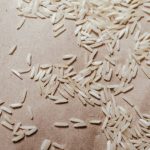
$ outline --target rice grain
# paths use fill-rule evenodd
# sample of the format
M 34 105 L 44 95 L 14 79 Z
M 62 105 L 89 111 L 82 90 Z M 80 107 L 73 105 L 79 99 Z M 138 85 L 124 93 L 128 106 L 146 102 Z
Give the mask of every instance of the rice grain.
M 45 139 L 45 141 L 44 139 L 41 145 L 40 150 L 48 150 L 49 149 L 51 145 L 51 141 L 49 139 Z
M 13 55 L 16 50 L 17 50 L 17 45 L 14 45 L 14 46 L 10 48 L 9 53 L 9 55 Z

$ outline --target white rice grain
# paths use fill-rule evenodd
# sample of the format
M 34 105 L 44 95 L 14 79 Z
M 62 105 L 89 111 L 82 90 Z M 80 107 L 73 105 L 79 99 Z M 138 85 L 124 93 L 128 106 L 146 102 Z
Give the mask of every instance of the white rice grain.
M 51 67 L 52 67 L 52 64 L 44 64 L 40 65 L 40 68 L 43 69 L 47 69 Z M 49 72 L 51 72 L 50 70 Z M 51 68 L 51 69 L 52 69 L 53 68 Z M 48 72 L 48 74 L 49 74 L 49 73 Z
M 24 89 L 21 97 L 22 98 L 20 102 L 21 103 L 23 104 L 25 102 L 27 95 L 27 89 Z
M 66 29 L 63 25 L 63 27 L 58 30 L 58 31 L 54 33 L 54 37 L 57 37 L 61 34 L 66 31 Z
M 65 128 L 69 127 L 69 124 L 65 122 L 55 122 L 54 125 L 56 127 Z
M 8 122 L 9 124 L 14 125 L 14 120 L 9 116 L 5 114 L 3 116 L 4 120 Z
M 78 118 L 75 118 L 73 117 L 69 119 L 71 122 L 76 123 L 83 123 L 84 121 Z
M 57 104 L 63 104 L 68 103 L 68 100 L 67 100 L 63 98 L 60 99 L 55 101 L 54 103 Z
M 1 125 L 2 125 L 8 129 L 11 130 L 13 130 L 13 125 L 12 125 L 6 121 L 1 121 Z
M 124 94 L 125 93 L 133 89 L 134 87 L 134 85 L 130 85 L 128 86 L 124 88 L 123 89 Z
M 61 89 L 58 89 L 59 94 L 65 98 L 67 101 L 69 98 L 69 96 L 67 92 Z
M 20 73 L 16 70 L 15 69 L 11 69 L 11 72 L 15 75 L 22 80 L 24 78 L 22 78 Z
M 60 22 L 60 23 L 54 25 L 53 30 L 55 32 L 56 32 L 62 28 L 64 27 L 64 22 Z
M 89 93 L 90 95 L 95 97 L 96 99 L 100 100 L 101 97 L 99 96 L 101 95 L 97 94 L 99 93 L 93 90 L 90 90 Z
M 79 122 L 81 123 L 76 123 L 73 125 L 75 129 L 76 128 L 86 128 L 87 126 L 85 122 Z
M 19 122 L 15 124 L 13 128 L 13 134 L 15 134 L 19 129 L 22 123 L 20 122 Z
M 30 67 L 32 63 L 32 57 L 31 53 L 28 53 L 26 60 L 27 63 Z
M 85 44 L 81 45 L 87 50 L 92 53 L 93 51 L 93 49 L 89 46 Z
M 77 94 L 79 99 L 82 103 L 85 107 L 86 106 L 86 102 L 84 98 L 79 94 Z
M 107 150 L 112 150 L 111 141 L 109 141 L 111 140 L 107 141 Z
M 12 103 L 14 104 L 10 104 L 10 107 L 14 109 L 17 109 L 22 107 L 23 106 L 22 103 Z
M 101 124 L 101 120 L 90 120 L 89 122 L 90 124 L 99 125 Z
M 67 54 L 63 56 L 63 60 L 67 60 L 73 58 L 75 56 L 71 54 Z
M 140 125 L 141 125 L 146 128 L 150 127 L 150 120 L 149 122 L 143 119 L 139 119 L 139 121 Z
M 41 145 L 40 150 L 48 150 L 49 149 L 51 145 L 51 141 L 49 139 L 45 139 L 45 141 L 44 139 Z
M 111 57 L 107 56 L 105 56 L 105 59 L 113 65 L 115 66 L 116 63 L 115 62 Z
M 29 116 L 29 117 L 32 121 L 34 117 L 33 114 L 32 107 L 31 106 L 27 106 L 27 108 Z
M 48 95 L 48 98 L 51 100 L 55 101 L 61 99 L 61 97 L 52 95 Z
M 103 131 L 106 127 L 109 119 L 110 118 L 106 117 L 102 125 L 102 129 Z
M 24 69 L 20 69 L 18 72 L 21 74 L 29 73 L 31 70 L 31 68 L 26 68 Z
M 3 106 L 1 106 L 1 110 L 9 114 L 12 114 L 12 110 L 10 108 Z
M 16 50 L 17 50 L 17 45 L 14 45 L 14 46 L 10 48 L 9 53 L 9 55 L 13 55 Z
M 69 61 L 65 63 L 69 66 L 75 62 L 77 58 L 77 56 L 73 56 L 70 60 L 67 60 Z
M 21 135 L 15 136 L 16 137 L 12 138 L 12 142 L 16 143 L 24 139 L 25 135 L 23 134 L 19 134 Z
M 145 114 L 144 112 L 143 117 L 149 119 L 150 119 L 150 114 Z
M 25 132 L 26 137 L 27 136 L 30 136 L 34 134 L 38 131 L 38 128 L 36 127 L 33 128 Z
M 21 28 L 24 24 L 26 20 L 25 17 L 24 19 L 23 17 L 17 25 L 17 30 L 21 29 Z
M 53 142 L 52 145 L 53 146 L 58 149 L 64 150 L 65 149 L 65 145 L 56 143 L 57 142 Z
M 35 75 L 35 67 L 33 66 L 31 70 L 30 79 L 33 79 Z

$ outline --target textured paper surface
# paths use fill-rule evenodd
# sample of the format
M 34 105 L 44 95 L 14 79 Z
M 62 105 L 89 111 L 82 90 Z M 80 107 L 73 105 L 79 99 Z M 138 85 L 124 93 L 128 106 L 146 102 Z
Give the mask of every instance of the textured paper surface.
M 12 103 L 19 101 L 24 88 L 27 88 L 29 92 L 23 108 L 13 111 L 14 113 L 13 117 L 16 122 L 21 121 L 25 125 L 35 125 L 38 127 L 39 131 L 34 135 L 25 139 L 19 143 L 15 144 L 11 143 L 12 133 L 10 131 L 0 125 L 0 150 L 38 150 L 44 138 L 46 138 L 59 143 L 66 144 L 66 150 L 104 150 L 106 145 L 106 140 L 104 135 L 101 131 L 99 126 L 89 125 L 87 129 L 74 129 L 71 123 L 69 129 L 59 129 L 54 127 L 53 124 L 56 121 L 69 121 L 69 118 L 73 117 L 77 117 L 87 121 L 91 119 L 104 119 L 100 107 L 93 107 L 91 106 L 83 107 L 79 100 L 75 99 L 70 100 L 69 104 L 58 106 L 40 96 L 39 95 L 39 90 L 34 82 L 29 79 L 28 75 L 25 75 L 22 81 L 12 74 L 10 70 L 12 69 L 20 69 L 28 67 L 25 61 L 28 53 L 32 53 L 33 59 L 33 64 L 41 63 L 39 64 L 48 63 L 58 63 L 64 54 L 70 53 L 78 55 L 77 63 L 75 63 L 75 68 L 78 70 L 84 66 L 84 62 L 83 55 L 85 54 L 85 50 L 78 47 L 76 40 L 73 34 L 74 28 L 73 22 L 66 22 L 67 32 L 57 38 L 54 38 L 52 33 L 50 21 L 49 20 L 31 19 L 27 20 L 21 30 L 17 31 L 16 27 L 21 18 L 17 17 L 16 5 L 15 0 L 10 1 L 0 0 L 0 70 L 0 99 L 5 100 L 7 106 Z M 149 109 L 150 107 L 150 82 L 140 70 L 138 76 L 133 82 L 135 86 L 134 90 L 127 94 L 142 112 L 146 112 L 150 113 Z M 32 122 L 27 114 L 27 105 L 31 105 L 33 107 L 34 119 Z M 122 105 L 132 112 L 131 108 L 126 103 L 121 100 L 121 96 L 117 96 L 116 100 L 118 104 Z M 130 42 L 125 40 L 122 44 L 122 55 L 126 54 Z M 9 50 L 15 43 L 19 47 L 13 56 L 8 55 Z M 99 57 L 104 53 L 104 49 L 100 49 Z M 145 25 L 144 30 L 150 31 L 149 26 Z

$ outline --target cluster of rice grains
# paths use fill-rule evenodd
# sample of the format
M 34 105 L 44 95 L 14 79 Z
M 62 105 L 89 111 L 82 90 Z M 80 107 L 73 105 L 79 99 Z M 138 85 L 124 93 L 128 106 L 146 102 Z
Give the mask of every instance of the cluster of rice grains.
M 12 73 L 22 80 L 23 78 L 21 74 L 28 73 L 30 78 L 38 84 L 40 92 L 40 95 L 51 101 L 57 105 L 61 105 L 69 103 L 69 100 L 73 98 L 77 100 L 83 104 L 83 106 L 91 105 L 100 107 L 105 116 L 104 120 L 94 119 L 89 121 L 90 124 L 101 126 L 101 130 L 107 138 L 107 150 L 125 149 L 126 150 L 150 150 L 150 115 L 141 113 L 136 105 L 132 103 L 131 99 L 125 96 L 126 93 L 134 89 L 133 80 L 137 77 L 139 68 L 146 76 L 148 80 L 150 77 L 150 33 L 143 31 L 141 25 L 143 21 L 149 24 L 150 18 L 150 0 L 18 0 L 17 8 L 18 12 L 18 15 L 22 17 L 17 26 L 17 30 L 21 29 L 26 20 L 33 18 L 50 19 L 53 26 L 54 37 L 58 36 L 66 30 L 65 25 L 65 20 L 71 20 L 75 22 L 76 27 L 74 34 L 77 38 L 77 42 L 79 46 L 84 48 L 87 52 L 85 56 L 86 61 L 84 67 L 80 71 L 76 71 L 73 65 L 77 58 L 77 56 L 70 54 L 64 55 L 60 64 L 32 64 L 32 55 L 28 53 L 26 60 L 29 68 L 21 70 L 11 69 Z M 13 131 L 14 138 L 12 140 L 13 142 L 17 142 L 25 137 L 33 134 L 37 131 L 37 127 L 33 126 L 25 126 L 20 123 L 14 123 L 6 114 L 12 115 L 11 109 L 4 106 L 1 106 L 1 111 L 3 118 L 2 125 Z M 121 49 L 120 42 L 124 39 L 132 39 L 134 46 L 127 52 L 127 56 L 124 63 L 120 63 L 119 58 Z M 52 143 L 49 139 L 45 139 L 41 145 L 41 150 L 56 149 L 65 149 L 65 146 L 57 143 Z M 138 119 L 123 107 L 117 104 L 115 98 L 118 94 L 123 94 L 122 100 L 124 101 L 136 112 Z M 74 128 L 85 128 L 88 126 L 87 122 L 77 118 L 70 118 Z M 9 105 L 13 109 L 17 109 L 22 107 L 27 95 L 27 89 L 23 93 L 23 101 Z M 106 49 L 107 54 L 101 60 L 96 58 L 99 48 Z M 69 122 L 61 122 L 57 121 L 53 125 L 58 128 L 69 128 Z M 17 48 L 15 44 L 9 51 L 9 55 L 13 55 Z M 32 107 L 28 106 L 30 118 L 33 119 Z M 112 81 L 115 77 L 117 82 Z M 2 101 L 0 105 L 3 105 Z
M 106 117 L 102 122 L 102 130 L 107 138 L 111 148 L 113 147 L 114 150 L 118 148 L 127 149 L 139 149 L 143 148 L 148 149 L 150 146 L 149 138 L 150 130 L 150 115 L 146 114 L 141 114 L 137 106 L 135 106 L 129 98 L 125 96 L 122 97 L 123 100 L 128 103 L 131 108 L 132 106 L 139 118 L 136 124 L 133 120 L 133 115 L 121 106 L 117 106 L 114 96 L 118 95 L 122 93 L 125 95 L 125 93 L 133 89 L 132 78 L 136 77 L 138 69 L 138 66 L 133 58 L 129 64 L 129 62 L 124 65 L 119 67 L 115 65 L 117 63 L 112 62 L 111 58 L 107 57 L 103 60 L 99 61 L 94 61 L 93 56 L 97 55 L 95 51 L 89 55 L 90 59 L 89 64 L 84 68 L 78 72 L 74 69 L 73 63 L 76 59 L 76 56 L 69 54 L 63 56 L 63 62 L 59 64 L 45 64 L 32 66 L 30 78 L 37 82 L 39 87 L 41 96 L 43 96 L 58 105 L 68 103 L 71 98 L 75 98 L 83 104 L 83 106 L 89 105 L 93 106 L 100 106 L 103 112 Z M 72 126 L 75 128 L 88 128 L 87 122 L 77 118 L 71 118 L 70 121 L 76 123 Z M 66 122 L 55 122 L 53 126 L 60 128 L 68 128 L 70 123 Z M 111 83 L 113 73 L 120 81 L 120 83 L 112 84 Z M 101 125 L 101 120 L 95 119 L 89 121 L 90 124 Z M 109 83 L 103 84 L 100 82 L 102 80 Z
M 121 106 L 116 106 L 116 104 L 114 101 L 110 101 L 107 105 L 106 108 L 103 108 L 105 113 L 106 117 L 103 123 L 102 128 L 103 131 L 108 140 L 107 143 L 107 147 L 111 147 L 111 149 L 123 149 L 136 150 L 149 149 L 150 147 L 149 137 L 148 135 L 150 125 L 149 127 L 148 127 L 150 116 L 148 118 L 147 114 L 144 118 L 144 114 L 140 114 L 143 119 L 138 119 L 137 122 L 134 122 L 133 119 L 131 112 L 129 112 Z M 146 129 L 147 131 L 145 132 L 144 130 Z M 134 106 L 135 108 L 136 110 L 136 106 Z
M 23 92 L 23 96 L 21 101 L 19 102 L 10 104 L 10 106 L 8 107 L 4 106 L 5 104 L 5 102 L 4 101 L 0 101 L 0 109 L 1 121 L 1 125 L 10 130 L 11 132 L 12 130 L 12 142 L 16 143 L 17 142 L 18 142 L 26 137 L 30 136 L 34 134 L 38 131 L 38 128 L 36 126 L 32 125 L 22 125 L 22 123 L 20 122 L 14 122 L 16 121 L 12 118 L 13 112 L 12 108 L 13 109 L 18 109 L 22 107 L 25 99 L 26 99 L 26 96 L 27 92 L 25 89 Z

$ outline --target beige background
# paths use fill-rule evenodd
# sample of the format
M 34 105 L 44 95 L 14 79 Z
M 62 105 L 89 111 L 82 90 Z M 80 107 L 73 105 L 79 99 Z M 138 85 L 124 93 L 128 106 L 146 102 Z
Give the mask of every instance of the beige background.
M 26 68 L 27 66 L 25 62 L 26 57 L 29 52 L 32 53 L 33 59 L 33 64 L 50 62 L 54 63 L 58 63 L 63 55 L 67 53 L 72 53 L 78 55 L 78 63 L 76 63 L 76 70 L 82 68 L 84 64 L 83 57 L 85 50 L 78 47 L 76 40 L 73 34 L 74 28 L 74 24 L 71 22 L 66 22 L 67 30 L 65 33 L 57 38 L 54 38 L 52 33 L 50 21 L 49 20 L 31 19 L 27 20 L 23 27 L 18 31 L 16 30 L 16 26 L 20 19 L 17 15 L 16 5 L 15 0 L 10 1 L 0 0 L 0 99 L 5 100 L 7 106 L 13 102 L 17 102 L 21 96 L 22 90 L 26 87 L 29 91 L 26 102 L 22 108 L 14 111 L 13 119 L 16 121 L 21 121 L 25 125 L 36 125 L 39 129 L 38 133 L 16 144 L 11 143 L 12 133 L 10 131 L 0 125 L 0 150 L 38 150 L 43 139 L 48 138 L 59 143 L 66 144 L 66 150 L 105 150 L 106 140 L 104 136 L 100 131 L 100 126 L 90 126 L 86 129 L 74 129 L 70 123 L 69 129 L 60 129 L 52 127 L 55 121 L 67 121 L 71 117 L 77 117 L 86 120 L 93 118 L 97 118 L 104 119 L 102 113 L 99 107 L 93 107 L 91 106 L 83 107 L 81 103 L 77 100 L 70 100 L 70 103 L 65 105 L 57 106 L 50 101 L 46 100 L 42 97 L 39 96 L 39 91 L 35 83 L 29 79 L 28 75 L 25 75 L 23 82 L 10 73 L 11 68 L 18 69 Z M 132 99 L 132 101 L 139 107 L 141 111 L 150 113 L 150 82 L 140 70 L 138 76 L 133 82 L 136 89 L 128 94 Z M 32 122 L 27 114 L 27 105 L 32 105 L 35 118 Z M 12 57 L 7 54 L 9 50 L 14 44 L 18 44 L 18 49 Z M 124 105 L 127 109 L 131 110 L 118 96 L 116 99 L 118 104 Z M 123 45 L 122 52 L 125 53 L 129 45 L 127 40 Z M 145 25 L 144 30 L 150 31 L 149 26 Z

